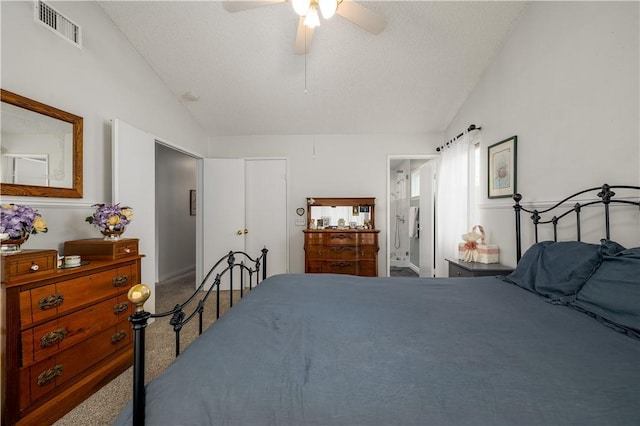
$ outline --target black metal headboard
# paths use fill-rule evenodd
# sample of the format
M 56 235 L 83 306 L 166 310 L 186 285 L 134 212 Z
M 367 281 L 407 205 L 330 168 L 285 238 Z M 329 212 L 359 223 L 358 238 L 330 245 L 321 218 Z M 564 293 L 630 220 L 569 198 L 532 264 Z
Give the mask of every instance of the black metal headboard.
M 535 242 L 538 243 L 538 225 L 551 224 L 553 228 L 553 239 L 557 242 L 558 234 L 558 225 L 559 221 L 572 213 L 575 213 L 576 223 L 576 240 L 581 242 L 581 209 L 588 206 L 600 204 L 604 206 L 604 220 L 605 234 L 604 238 L 610 239 L 610 213 L 609 206 L 612 204 L 623 204 L 640 207 L 640 199 L 635 200 L 621 199 L 614 199 L 615 193 L 613 189 L 621 189 L 638 190 L 640 195 L 640 186 L 616 185 L 612 185 L 605 184 L 600 187 L 589 188 L 575 193 L 569 196 L 546 209 L 540 210 L 534 209 L 530 210 L 522 206 L 520 202 L 523 198 L 521 194 L 515 194 L 513 198 L 515 202 L 514 208 L 515 212 L 516 236 L 516 253 L 518 263 L 522 254 L 522 242 L 521 211 L 529 213 L 534 227 Z M 548 219 L 544 219 L 542 215 L 555 210 L 560 211 L 562 205 L 579 196 L 596 191 L 600 191 L 596 194 L 599 199 L 581 202 L 576 202 L 572 207 L 565 210 L 560 213 L 549 213 L 554 215 Z

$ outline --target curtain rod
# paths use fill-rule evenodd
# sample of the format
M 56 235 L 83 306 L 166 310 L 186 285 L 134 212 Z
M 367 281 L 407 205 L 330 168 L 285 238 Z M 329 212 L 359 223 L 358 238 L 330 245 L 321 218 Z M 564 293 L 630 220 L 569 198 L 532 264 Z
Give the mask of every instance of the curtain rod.
M 447 147 L 452 143 L 464 135 L 464 132 L 458 135 L 445 144 L 440 146 L 436 148 L 436 151 L 439 152 L 446 147 Z M 469 132 L 475 130 L 481 130 L 481 127 L 474 124 L 472 124 L 467 128 L 467 132 Z

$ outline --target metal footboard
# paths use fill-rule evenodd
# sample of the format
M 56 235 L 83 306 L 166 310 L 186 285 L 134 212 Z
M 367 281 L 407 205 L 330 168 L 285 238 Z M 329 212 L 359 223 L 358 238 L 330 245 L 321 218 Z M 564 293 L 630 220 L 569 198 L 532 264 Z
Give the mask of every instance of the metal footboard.
M 176 305 L 170 311 L 152 314 L 144 310 L 144 304 L 150 295 L 150 288 L 143 284 L 137 284 L 130 289 L 128 295 L 129 300 L 136 306 L 134 314 L 129 317 L 133 327 L 134 350 L 133 373 L 133 422 L 134 426 L 145 425 L 145 383 L 144 379 L 145 363 L 145 331 L 149 318 L 159 318 L 171 316 L 170 324 L 175 332 L 176 357 L 180 355 L 180 332 L 183 326 L 196 317 L 199 322 L 199 334 L 203 333 L 203 315 L 206 302 L 212 291 L 216 289 L 216 320 L 220 315 L 220 285 L 223 277 L 228 276 L 231 293 L 234 289 L 234 271 L 238 271 L 240 276 L 240 297 L 244 297 L 245 275 L 249 278 L 249 291 L 267 277 L 267 249 L 263 248 L 260 255 L 254 258 L 241 251 L 231 251 L 215 263 L 194 292 L 185 302 Z M 186 306 L 199 296 L 201 297 L 196 306 L 189 312 L 185 312 Z M 218 271 L 211 287 L 202 294 L 205 285 L 216 271 Z M 231 294 L 229 308 L 233 307 L 233 298 Z

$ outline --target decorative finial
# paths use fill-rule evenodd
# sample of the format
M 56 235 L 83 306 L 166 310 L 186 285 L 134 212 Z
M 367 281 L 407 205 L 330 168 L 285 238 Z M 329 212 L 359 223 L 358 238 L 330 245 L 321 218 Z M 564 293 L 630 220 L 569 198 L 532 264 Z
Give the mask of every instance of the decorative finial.
M 135 312 L 142 312 L 144 309 L 143 305 L 147 301 L 151 294 L 150 289 L 147 285 L 143 284 L 137 284 L 130 288 L 128 292 L 128 298 L 136 307 Z

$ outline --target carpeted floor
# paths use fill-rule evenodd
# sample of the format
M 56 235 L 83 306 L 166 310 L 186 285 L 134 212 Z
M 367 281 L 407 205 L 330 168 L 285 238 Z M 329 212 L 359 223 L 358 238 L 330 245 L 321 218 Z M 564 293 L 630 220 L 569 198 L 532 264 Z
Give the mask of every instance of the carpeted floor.
M 123 373 L 90 397 L 54 424 L 56 426 L 98 426 L 111 425 L 119 413 L 132 398 L 132 367 Z M 174 334 L 169 324 L 170 316 L 158 319 L 146 328 L 146 354 L 145 377 L 146 382 L 152 379 L 167 367 L 172 361 L 175 355 Z M 156 312 L 166 312 L 173 308 L 176 304 L 184 301 L 195 290 L 195 278 L 192 273 L 167 282 L 158 284 L 156 288 Z M 197 320 L 193 320 L 181 330 L 181 351 L 197 336 Z M 204 320 L 205 328 L 215 321 L 215 297 L 209 297 L 204 313 Z M 220 295 L 221 303 L 221 312 L 227 311 L 229 304 L 229 291 L 222 291 Z M 240 299 L 240 291 L 234 291 L 234 302 Z M 191 303 L 189 307 L 195 306 L 196 301 Z

